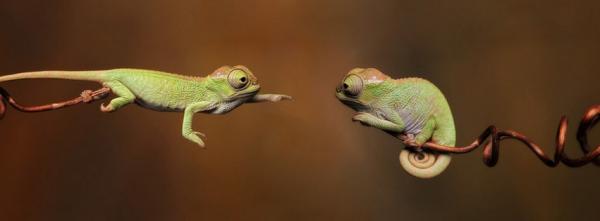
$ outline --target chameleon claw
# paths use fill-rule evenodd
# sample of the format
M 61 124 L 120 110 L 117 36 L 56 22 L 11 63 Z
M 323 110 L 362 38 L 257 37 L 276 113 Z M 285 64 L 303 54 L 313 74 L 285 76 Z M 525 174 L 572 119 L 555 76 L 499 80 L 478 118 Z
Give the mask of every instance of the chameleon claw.
M 292 97 L 288 95 L 278 94 L 258 94 L 251 98 L 249 102 L 266 102 L 264 101 L 273 102 L 278 102 L 284 100 L 292 100 Z
M 110 105 L 105 105 L 103 102 L 100 107 L 100 109 L 101 111 L 106 113 L 114 111 L 114 108 L 109 104 Z
M 200 147 L 200 148 L 205 149 L 205 144 L 202 139 L 199 138 L 193 142 L 197 143 Z M 205 134 L 200 132 L 195 131 L 191 132 L 196 135 L 201 136 L 203 138 L 207 137 L 206 136 Z
M 195 131 L 189 131 L 183 133 L 183 137 L 192 142 L 197 144 L 198 145 L 203 149 L 205 148 L 205 144 L 201 138 L 199 136 L 205 137 L 205 135 L 203 133 Z
M 195 142 L 200 146 L 201 149 L 206 149 L 204 142 L 200 140 L 199 142 Z
M 365 116 L 369 114 L 365 113 L 359 113 L 357 114 L 352 117 L 352 121 L 354 122 L 358 122 L 362 124 L 364 126 L 371 126 L 365 122 L 365 121 L 368 116 Z
M 205 134 L 201 132 L 194 131 L 191 133 L 193 133 L 200 136 L 205 138 L 207 136 Z
M 402 134 L 401 136 L 400 134 L 400 139 L 401 139 L 404 145 L 413 148 L 415 148 L 415 150 L 419 151 L 423 148 L 421 148 L 422 145 L 417 143 L 416 139 L 414 134 Z
M 288 95 L 273 95 L 270 99 L 271 102 L 278 102 L 284 100 L 292 100 L 292 97 Z
M 281 100 L 293 100 L 293 98 L 291 96 L 287 95 L 281 95 L 280 100 L 279 98 L 279 102 Z
M 199 138 L 193 141 L 193 142 L 199 145 L 201 149 L 206 149 L 205 144 L 202 139 Z M 196 134 L 195 132 L 194 134 Z M 201 136 L 203 136 L 202 134 Z

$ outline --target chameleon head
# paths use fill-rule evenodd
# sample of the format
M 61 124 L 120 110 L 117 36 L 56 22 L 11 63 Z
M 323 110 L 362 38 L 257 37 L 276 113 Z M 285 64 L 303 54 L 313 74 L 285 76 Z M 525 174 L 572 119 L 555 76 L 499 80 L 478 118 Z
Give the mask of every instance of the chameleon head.
M 392 79 L 378 70 L 373 68 L 355 68 L 348 73 L 336 89 L 336 97 L 344 104 L 357 111 L 368 113 L 380 119 L 372 121 L 375 123 L 366 122 L 367 125 L 381 129 L 402 140 L 403 135 L 406 131 L 398 131 L 397 128 L 387 128 L 378 122 L 390 122 L 399 125 L 411 123 L 402 118 L 401 110 L 397 108 L 407 101 L 402 98 L 407 96 L 401 96 L 404 92 L 401 86 L 401 81 Z M 445 170 L 450 162 L 450 156 L 446 154 L 436 154 L 428 152 L 417 153 L 407 149 L 405 149 L 400 152 L 399 158 L 401 166 L 411 175 L 421 178 L 430 178 L 439 174 Z M 359 120 L 364 124 L 363 120 Z
M 369 105 L 373 100 L 381 99 L 377 95 L 378 89 L 381 83 L 391 78 L 374 68 L 355 68 L 348 73 L 336 89 L 336 97 L 344 104 L 358 111 L 365 111 L 370 108 Z
M 250 98 L 258 93 L 260 89 L 260 86 L 257 79 L 247 67 L 240 65 L 232 66 L 224 66 L 217 69 L 211 74 L 208 76 L 214 81 L 218 83 L 215 85 L 220 85 L 218 90 L 220 94 L 226 101 L 245 100 Z

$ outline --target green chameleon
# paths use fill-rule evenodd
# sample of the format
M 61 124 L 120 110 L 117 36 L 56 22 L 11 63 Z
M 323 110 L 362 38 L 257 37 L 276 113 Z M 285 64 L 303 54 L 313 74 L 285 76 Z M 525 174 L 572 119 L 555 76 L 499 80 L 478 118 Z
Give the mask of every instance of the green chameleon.
M 100 108 L 102 112 L 112 112 L 126 105 L 134 102 L 143 107 L 158 111 L 173 111 L 184 112 L 182 131 L 182 136 L 204 148 L 204 143 L 198 135 L 205 137 L 202 133 L 193 131 L 192 126 L 193 114 L 200 112 L 214 114 L 224 114 L 246 102 L 261 102 L 266 101 L 277 102 L 284 99 L 291 99 L 291 96 L 275 94 L 258 94 L 260 87 L 255 76 L 246 67 L 237 65 L 233 67 L 225 66 L 219 68 L 206 77 L 198 77 L 179 75 L 157 71 L 136 69 L 119 69 L 95 71 L 49 71 L 29 72 L 0 76 L 0 82 L 23 79 L 46 78 L 92 81 L 98 82 L 107 87 L 117 96 L 107 105 L 102 104 Z
M 336 90 L 336 96 L 344 104 L 357 111 L 359 113 L 353 117 L 353 121 L 358 121 L 362 124 L 380 129 L 402 140 L 406 146 L 418 147 L 416 151 L 403 149 L 399 156 L 401 166 L 410 174 L 421 178 L 431 178 L 443 172 L 450 162 L 451 158 L 448 154 L 438 154 L 424 151 L 418 148 L 422 144 L 429 141 L 448 146 L 455 146 L 455 126 L 450 108 L 442 92 L 434 85 L 426 80 L 418 78 L 409 78 L 393 79 L 374 68 L 355 68 L 348 73 Z

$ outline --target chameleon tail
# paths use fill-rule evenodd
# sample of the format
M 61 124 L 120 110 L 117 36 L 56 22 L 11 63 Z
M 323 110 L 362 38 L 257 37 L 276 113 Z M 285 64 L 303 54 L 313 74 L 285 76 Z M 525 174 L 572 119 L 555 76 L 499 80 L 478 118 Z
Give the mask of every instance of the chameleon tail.
M 24 79 L 30 79 L 43 78 L 56 79 L 79 80 L 100 82 L 101 83 L 107 79 L 106 71 L 37 71 L 35 72 L 26 72 L 8 75 L 0 76 L 0 82 Z
M 448 154 L 442 154 L 427 152 L 420 152 L 412 151 L 407 149 L 403 149 L 400 153 L 399 158 L 401 166 L 410 174 L 417 177 L 422 178 L 431 178 L 436 176 L 443 172 L 448 166 L 451 161 L 451 156 Z

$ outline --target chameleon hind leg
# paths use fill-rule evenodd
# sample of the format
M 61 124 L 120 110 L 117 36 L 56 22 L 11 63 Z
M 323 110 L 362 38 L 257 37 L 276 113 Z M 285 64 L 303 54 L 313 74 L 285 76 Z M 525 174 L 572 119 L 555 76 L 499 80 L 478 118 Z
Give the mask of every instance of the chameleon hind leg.
M 427 121 L 425 125 L 418 134 L 414 135 L 415 134 L 407 134 L 406 138 L 404 141 L 405 144 L 409 146 L 418 147 L 420 148 L 423 144 L 431 139 L 433 135 L 436 128 L 435 120 L 432 118 Z
M 112 112 L 128 104 L 133 103 L 135 99 L 135 95 L 130 91 L 130 89 L 120 82 L 116 81 L 113 81 L 104 83 L 104 87 L 109 87 L 113 93 L 119 96 L 113 99 L 112 99 L 108 105 L 101 104 L 100 108 L 102 112 Z

